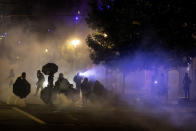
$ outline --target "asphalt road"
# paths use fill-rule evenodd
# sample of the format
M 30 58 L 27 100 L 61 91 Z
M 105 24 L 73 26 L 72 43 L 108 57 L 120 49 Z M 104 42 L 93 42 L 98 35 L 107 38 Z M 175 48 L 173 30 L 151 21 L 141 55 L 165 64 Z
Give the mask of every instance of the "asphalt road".
M 195 131 L 195 122 L 196 111 L 194 107 L 169 107 L 160 109 L 156 112 L 150 110 L 145 113 L 142 110 L 131 107 L 121 107 L 99 106 L 95 105 L 85 106 L 80 106 L 52 107 L 46 105 L 40 104 L 26 104 L 25 106 L 21 107 L 14 105 L 9 105 L 2 103 L 0 105 L 0 130 L 31 130 L 35 131 L 44 130 L 97 130 L 122 130 L 145 131 L 183 131 L 190 130 Z M 187 123 L 185 122 L 190 121 Z

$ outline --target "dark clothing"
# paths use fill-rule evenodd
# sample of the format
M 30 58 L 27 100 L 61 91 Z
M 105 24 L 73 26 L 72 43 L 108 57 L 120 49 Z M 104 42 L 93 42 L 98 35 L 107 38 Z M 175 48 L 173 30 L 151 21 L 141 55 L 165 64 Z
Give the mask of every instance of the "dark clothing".
M 87 104 L 87 101 L 89 97 L 91 91 L 90 86 L 88 80 L 84 80 L 81 85 L 82 98 L 83 104 Z
M 54 75 L 52 74 L 51 73 L 48 77 L 48 86 L 52 88 L 53 88 Z
M 76 75 L 73 80 L 74 80 L 74 81 L 76 84 L 76 89 L 79 90 L 80 90 L 81 86 L 82 77 L 78 75 Z
M 168 89 L 167 82 L 164 76 L 161 76 L 158 81 L 159 83 L 158 82 L 159 90 L 159 96 L 163 98 L 166 100 L 168 99 Z M 165 98 L 166 98 L 167 99 L 165 99 Z
M 81 85 L 81 89 L 82 93 L 86 94 L 90 92 L 90 86 L 88 81 L 84 81 Z
M 190 78 L 187 76 L 185 76 L 183 82 L 184 94 L 185 92 L 185 98 L 189 99 L 190 97 L 189 90 L 191 82 Z
M 61 92 L 64 91 L 68 91 L 71 87 L 72 89 L 72 84 L 70 84 L 68 80 L 64 78 L 59 78 L 55 83 L 55 89 L 56 89 Z
M 98 81 L 96 81 L 94 85 L 93 91 L 95 94 L 95 95 L 103 97 L 104 93 L 105 93 L 105 89 L 103 85 Z
M 189 88 L 191 83 L 191 81 L 189 77 L 184 77 L 183 84 L 184 84 L 184 88 Z
M 189 99 L 190 97 L 189 88 L 185 89 L 184 88 L 185 98 Z
M 77 97 L 76 98 L 76 93 L 77 95 L 80 93 L 77 94 L 77 92 L 73 87 L 73 85 L 69 83 L 69 82 L 66 78 L 62 77 L 61 78 L 57 78 L 59 79 L 55 82 L 55 90 L 59 93 L 63 93 L 67 98 L 72 100 L 73 102 L 76 101 Z
M 23 77 L 18 77 L 14 84 L 13 85 L 13 93 L 21 98 L 25 98 L 30 92 L 30 87 L 31 89 L 29 82 L 25 79 L 21 78 Z

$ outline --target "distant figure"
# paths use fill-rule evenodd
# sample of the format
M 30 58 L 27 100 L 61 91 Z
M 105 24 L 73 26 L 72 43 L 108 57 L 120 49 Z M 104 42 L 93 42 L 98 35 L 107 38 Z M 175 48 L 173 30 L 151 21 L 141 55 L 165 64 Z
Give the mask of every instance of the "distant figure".
M 88 78 L 84 78 L 83 82 L 81 84 L 82 100 L 83 104 L 87 104 L 87 101 L 90 94 L 90 87 L 89 83 Z
M 151 81 L 151 88 L 150 92 L 151 90 L 151 95 L 154 101 L 155 100 L 156 101 L 158 97 L 159 91 L 159 82 L 155 76 L 156 75 L 153 75 Z
M 13 87 L 12 86 L 14 82 L 13 83 L 15 75 L 15 74 L 13 69 L 11 69 L 8 77 L 9 81 L 9 87 Z
M 188 75 L 188 73 L 185 73 L 185 75 L 183 81 L 183 85 L 185 96 L 185 98 L 189 100 L 190 98 L 189 87 L 190 89 L 191 80 Z
M 89 76 L 88 79 L 90 88 L 93 88 L 95 84 L 96 81 L 95 76 Z
M 103 96 L 105 92 L 105 89 L 103 85 L 97 80 L 96 80 L 93 88 L 93 92 L 98 96 Z
M 43 87 L 43 84 L 45 80 L 43 73 L 42 74 L 40 70 L 37 71 L 37 76 L 38 82 L 35 84 L 37 85 L 36 94 L 34 95 L 37 95 L 39 91 L 40 87 L 42 91 Z
M 90 97 L 90 100 L 93 102 L 97 101 L 95 102 L 101 102 L 105 99 L 108 99 L 106 98 L 108 93 L 107 91 L 101 83 L 97 80 L 96 80 L 93 87 L 93 97 Z
M 164 97 L 164 99 L 165 97 L 167 101 L 168 97 L 168 91 L 167 82 L 165 77 L 163 73 L 162 73 L 160 77 L 159 83 L 160 82 L 159 84 L 160 88 L 160 95 Z
M 17 79 L 13 85 L 13 93 L 21 98 L 25 98 L 30 92 L 30 88 L 31 88 L 29 83 L 26 79 L 26 74 L 24 71 L 21 76 L 17 78 Z
M 81 86 L 82 78 L 79 74 L 78 72 L 74 77 L 73 80 L 76 84 L 76 89 L 79 90 L 81 89 Z
M 70 87 L 71 89 L 73 85 L 69 83 L 69 82 L 65 77 L 64 79 L 63 73 L 60 73 L 58 79 L 55 83 L 55 89 L 60 92 L 65 92 L 69 91 Z

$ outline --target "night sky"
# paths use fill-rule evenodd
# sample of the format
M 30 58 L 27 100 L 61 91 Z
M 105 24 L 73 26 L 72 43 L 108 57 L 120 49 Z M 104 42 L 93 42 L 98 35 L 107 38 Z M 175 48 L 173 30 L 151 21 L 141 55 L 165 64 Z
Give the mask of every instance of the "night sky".
M 15 14 L 34 14 L 35 11 L 37 11 L 40 13 L 53 13 L 64 10 L 65 12 L 74 9 L 78 8 L 86 1 L 78 0 L 57 0 L 59 1 L 51 0 L 0 0 L 0 8 L 1 12 L 3 12 L 6 14 L 10 14 L 8 13 Z

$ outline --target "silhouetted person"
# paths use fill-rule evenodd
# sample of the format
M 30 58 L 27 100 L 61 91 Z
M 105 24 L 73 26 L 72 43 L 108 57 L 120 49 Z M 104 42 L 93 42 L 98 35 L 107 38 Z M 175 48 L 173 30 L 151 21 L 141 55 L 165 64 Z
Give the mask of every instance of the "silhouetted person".
M 26 74 L 27 73 L 23 72 L 22 75 L 17 78 L 15 84 L 17 82 L 26 81 Z
M 79 74 L 78 72 L 74 77 L 73 79 L 76 84 L 76 89 L 79 90 L 81 89 L 81 86 L 82 78 Z
M 168 97 L 168 91 L 167 82 L 165 77 L 164 74 L 161 74 L 159 82 L 160 90 L 160 95 L 167 99 Z
M 96 81 L 95 76 L 91 75 L 93 76 L 90 76 L 88 77 L 89 85 L 91 89 L 94 87 Z
M 84 78 L 83 82 L 81 84 L 82 100 L 83 104 L 87 104 L 87 101 L 90 94 L 90 87 L 89 83 L 88 78 Z
M 38 82 L 35 84 L 37 85 L 36 94 L 34 95 L 37 95 L 39 91 L 40 88 L 42 91 L 43 87 L 43 84 L 45 80 L 43 73 L 39 70 L 37 72 L 37 76 Z
M 30 92 L 30 85 L 28 81 L 26 79 L 26 74 L 24 71 L 21 76 L 17 78 L 14 84 L 13 85 L 13 90 L 14 94 L 20 97 L 21 98 L 25 98 Z
M 93 102 L 97 101 L 102 102 L 107 96 L 107 91 L 101 83 L 97 80 L 94 82 L 93 91 L 93 97 L 90 97 L 90 99 L 92 102 L 95 101 Z
M 183 85 L 185 96 L 185 98 L 189 100 L 190 96 L 189 90 L 191 82 L 191 80 L 188 75 L 188 73 L 185 73 L 185 75 L 183 81 Z
M 96 80 L 94 84 L 93 91 L 97 96 L 103 96 L 105 92 L 105 89 L 103 85 L 97 80 Z
M 68 89 L 72 88 L 72 84 L 70 84 L 68 80 L 65 78 L 64 79 L 63 73 L 60 73 L 58 79 L 55 83 L 55 89 L 56 89 L 60 92 L 64 92 L 70 90 Z
M 12 86 L 14 82 L 13 83 L 15 75 L 15 74 L 13 69 L 11 69 L 8 77 L 9 81 L 9 87 L 13 87 Z

